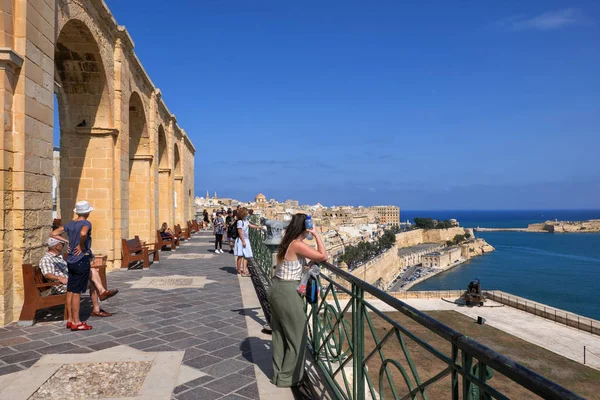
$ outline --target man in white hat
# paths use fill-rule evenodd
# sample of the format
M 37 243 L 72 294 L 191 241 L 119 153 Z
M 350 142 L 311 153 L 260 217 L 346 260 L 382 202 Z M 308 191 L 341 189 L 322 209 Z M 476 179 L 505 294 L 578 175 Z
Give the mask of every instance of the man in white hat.
M 84 200 L 76 203 L 74 212 L 77 216 L 75 219 L 69 222 L 63 227 L 58 228 L 51 233 L 51 237 L 55 238 L 59 238 L 62 233 L 66 231 L 69 242 L 69 250 L 67 258 L 67 265 L 69 274 L 67 285 L 67 295 L 71 294 L 71 311 L 67 325 L 72 331 L 85 330 L 89 330 L 93 327 L 84 322 L 81 322 L 79 314 L 81 293 L 84 293 L 87 289 L 90 275 L 91 263 L 94 257 L 91 249 L 92 241 L 92 224 L 88 220 L 89 214 L 94 210 L 88 202 Z
M 39 265 L 41 272 L 48 281 L 57 281 L 63 284 L 51 287 L 45 294 L 62 294 L 67 292 L 68 274 L 67 262 L 63 259 L 62 254 L 64 247 L 68 242 L 61 237 L 50 237 L 47 242 L 48 251 L 41 259 Z M 102 286 L 101 279 L 97 270 L 92 268 L 90 287 L 91 287 L 91 300 L 93 307 L 92 316 L 104 317 L 113 315 L 101 309 L 99 303 L 99 293 L 105 293 L 109 292 Z M 67 303 L 66 301 L 67 316 L 70 315 L 71 306 L 70 301 L 73 294 L 67 293 Z M 110 291 L 113 296 L 117 291 Z M 107 298 L 111 296 L 104 296 Z

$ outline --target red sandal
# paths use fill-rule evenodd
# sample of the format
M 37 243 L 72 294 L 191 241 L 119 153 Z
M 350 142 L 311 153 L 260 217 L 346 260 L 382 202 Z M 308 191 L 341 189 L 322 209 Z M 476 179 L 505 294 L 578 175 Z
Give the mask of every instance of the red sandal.
M 84 322 L 81 323 L 77 325 L 72 325 L 71 327 L 71 331 L 80 331 L 89 330 L 93 329 L 93 327 Z
M 66 328 L 69 329 L 71 329 L 72 325 L 72 324 L 69 320 L 66 324 Z

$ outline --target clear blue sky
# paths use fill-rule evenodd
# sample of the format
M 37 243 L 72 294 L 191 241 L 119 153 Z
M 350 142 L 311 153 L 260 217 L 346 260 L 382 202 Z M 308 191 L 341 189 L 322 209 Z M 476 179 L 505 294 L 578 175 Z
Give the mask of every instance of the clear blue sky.
M 166 103 L 196 145 L 196 195 L 217 191 L 220 195 L 247 199 L 259 192 L 279 200 L 294 198 L 306 203 L 341 204 L 396 204 L 405 209 L 599 208 L 600 186 L 600 3 L 596 1 L 432 1 L 398 2 L 218 0 L 206 1 L 106 0 L 119 24 L 126 25 L 135 43 L 136 52 L 155 84 L 162 90 Z

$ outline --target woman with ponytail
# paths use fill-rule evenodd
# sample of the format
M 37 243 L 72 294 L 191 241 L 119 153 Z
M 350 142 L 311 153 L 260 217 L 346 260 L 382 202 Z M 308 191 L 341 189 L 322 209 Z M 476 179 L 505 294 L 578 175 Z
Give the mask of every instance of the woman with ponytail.
M 294 215 L 286 231 L 278 250 L 276 270 L 269 296 L 269 302 L 271 310 L 272 342 L 272 355 L 274 374 L 271 382 L 279 387 L 292 387 L 300 385 L 304 375 L 304 364 L 307 338 L 306 333 L 306 316 L 301 296 L 296 290 L 299 284 L 303 271 L 307 264 L 306 259 L 316 262 L 325 262 L 328 258 L 323 241 L 315 228 L 308 231 L 305 227 L 306 214 L 299 213 Z M 304 239 L 309 232 L 313 235 L 317 244 L 316 250 L 305 243 Z

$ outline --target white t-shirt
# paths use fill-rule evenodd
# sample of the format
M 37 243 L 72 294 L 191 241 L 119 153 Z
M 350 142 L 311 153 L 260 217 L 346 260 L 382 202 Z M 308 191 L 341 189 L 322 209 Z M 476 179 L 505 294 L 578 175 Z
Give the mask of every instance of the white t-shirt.
M 244 239 L 248 240 L 249 238 L 249 233 L 248 235 L 249 229 L 249 223 L 246 221 L 239 220 L 238 222 L 237 220 L 237 228 L 241 228 L 242 230 L 242 234 L 244 238 Z

